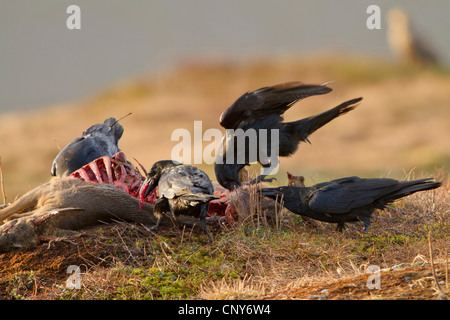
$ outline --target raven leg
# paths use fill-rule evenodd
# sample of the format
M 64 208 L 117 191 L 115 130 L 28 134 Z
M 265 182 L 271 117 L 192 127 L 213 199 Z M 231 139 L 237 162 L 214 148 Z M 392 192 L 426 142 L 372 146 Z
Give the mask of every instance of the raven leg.
M 345 223 L 343 222 L 339 222 L 337 223 L 337 227 L 336 231 L 341 232 L 343 231 L 345 227 Z
M 370 226 L 371 222 L 369 217 L 359 217 L 359 219 L 363 222 L 364 226 L 364 232 L 368 232 L 367 231 Z
M 255 184 L 261 182 L 273 182 L 277 180 L 277 179 L 273 177 L 274 178 L 264 178 L 268 175 L 259 175 L 258 177 L 252 180 L 251 180 L 249 184 Z
M 209 240 L 210 245 L 211 244 L 214 242 L 212 237 L 207 227 L 206 218 L 207 213 L 209 206 L 209 204 L 202 206 L 200 217 L 200 224 L 201 226 L 208 236 Z
M 168 201 L 166 198 L 159 198 L 155 203 L 154 210 L 154 214 L 157 218 L 157 222 L 156 223 L 150 230 L 154 232 L 156 232 L 158 228 L 162 218 L 163 214 L 168 211 L 171 211 L 170 208 Z
M 250 184 L 255 184 L 261 182 L 272 182 L 278 180 L 275 178 L 266 178 L 267 175 L 273 174 L 273 171 L 272 162 L 266 163 L 268 164 L 262 164 L 260 161 L 260 163 L 264 169 L 264 171 L 256 178 L 251 181 L 250 180 Z M 278 164 L 278 159 L 277 162 Z
M 206 218 L 207 217 L 205 217 L 201 219 L 201 225 L 204 230 L 208 236 L 209 239 L 209 243 L 212 244 L 214 242 L 210 233 L 207 227 Z

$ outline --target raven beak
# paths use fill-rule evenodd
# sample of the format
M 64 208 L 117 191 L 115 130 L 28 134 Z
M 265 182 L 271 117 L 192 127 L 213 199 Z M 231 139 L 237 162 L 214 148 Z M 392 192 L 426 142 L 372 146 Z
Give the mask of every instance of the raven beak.
M 145 199 L 155 187 L 156 187 L 154 178 L 147 177 L 144 181 L 139 191 L 139 196 L 141 199 Z
M 320 85 L 322 86 L 326 86 L 334 82 L 333 80 L 326 82 Z
M 156 186 L 155 182 L 156 181 L 152 178 L 147 177 L 144 181 L 139 191 L 139 197 L 138 195 L 139 201 L 139 210 L 142 210 L 145 199 Z
M 266 197 L 274 198 L 280 195 L 282 195 L 281 194 L 278 188 L 263 188 L 259 191 L 262 196 L 268 196 Z
M 51 175 L 53 176 L 57 176 L 56 163 L 53 163 L 51 170 Z

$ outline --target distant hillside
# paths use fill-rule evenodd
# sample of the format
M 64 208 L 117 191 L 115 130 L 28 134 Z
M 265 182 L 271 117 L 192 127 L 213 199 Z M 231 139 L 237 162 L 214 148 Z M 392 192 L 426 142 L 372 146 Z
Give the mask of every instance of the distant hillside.
M 442 70 L 403 66 L 367 57 L 347 58 L 336 56 L 294 57 L 237 64 L 230 62 L 190 62 L 145 79 L 128 79 L 93 97 L 82 97 L 77 101 L 32 112 L 0 115 L 0 153 L 8 201 L 50 178 L 50 165 L 59 149 L 77 137 L 89 126 L 111 116 L 120 117 L 132 111 L 132 115 L 121 122 L 125 130 L 120 146 L 132 162 L 134 157 L 147 167 L 157 160 L 170 158 L 171 150 L 177 143 L 171 141 L 171 133 L 178 128 L 193 130 L 194 120 L 203 120 L 203 130 L 220 127 L 217 122 L 221 112 L 245 92 L 276 83 L 297 80 L 309 83 L 333 82 L 330 86 L 335 90 L 329 94 L 301 101 L 285 114 L 288 121 L 309 116 L 335 106 L 346 100 L 362 96 L 364 100 L 357 109 L 325 126 L 310 137 L 311 145 L 303 144 L 293 157 L 281 160 L 281 169 L 277 176 L 282 184 L 285 180 L 285 170 L 305 175 L 307 185 L 317 180 L 335 178 L 347 175 L 363 175 L 369 177 L 388 176 L 402 178 L 412 170 L 434 172 L 435 167 L 450 167 L 450 74 Z M 213 179 L 214 174 L 211 166 L 202 166 Z

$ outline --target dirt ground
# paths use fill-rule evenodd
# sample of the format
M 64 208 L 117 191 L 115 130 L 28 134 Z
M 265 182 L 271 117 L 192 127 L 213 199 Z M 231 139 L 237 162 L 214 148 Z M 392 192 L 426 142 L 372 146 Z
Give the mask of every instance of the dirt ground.
M 66 281 L 69 276 L 66 269 L 71 265 L 97 265 L 101 264 L 102 248 L 96 244 L 86 244 L 83 237 L 45 242 L 34 248 L 26 248 L 0 255 L 0 299 L 14 299 L 18 298 L 35 299 L 54 299 L 55 297 L 51 295 L 52 287 L 56 285 L 64 286 Z
M 115 263 L 111 257 L 132 254 L 138 256 L 144 254 L 139 252 L 130 252 L 126 246 L 114 245 L 107 239 L 116 233 L 114 225 L 94 227 L 85 231 L 82 236 L 46 241 L 34 248 L 26 248 L 0 255 L 0 300 L 21 299 L 35 299 L 40 300 L 60 298 L 61 291 L 70 275 L 67 272 L 69 265 L 81 266 L 82 272 L 91 268 L 110 267 Z M 353 277 L 341 279 L 329 282 L 320 282 L 301 287 L 293 288 L 262 296 L 249 297 L 253 299 L 274 300 L 294 300 L 298 299 L 307 300 L 354 300 L 381 299 L 396 300 L 400 299 L 415 300 L 425 300 L 448 299 L 444 292 L 448 292 L 444 283 L 448 283 L 448 271 L 444 263 L 434 264 L 435 274 L 442 291 L 438 289 L 433 274 L 431 264 L 426 262 L 418 262 L 413 264 L 398 265 L 391 268 L 381 270 L 380 277 L 380 288 L 369 289 L 367 284 L 371 274 L 364 274 Z M 370 283 L 375 285 L 376 281 L 371 278 Z
M 448 299 L 445 294 L 436 289 L 435 281 L 432 272 L 430 264 L 422 264 L 424 265 L 399 266 L 398 269 L 381 271 L 380 276 L 380 289 L 369 289 L 366 283 L 374 284 L 375 282 L 370 274 L 366 274 L 343 280 L 336 281 L 331 283 L 320 283 L 290 290 L 288 290 L 264 297 L 264 299 L 279 300 L 307 299 L 318 300 L 328 299 L 337 300 L 368 300 L 378 299 L 401 300 L 425 300 Z M 439 283 L 445 279 L 445 266 L 439 265 L 435 267 L 436 275 Z

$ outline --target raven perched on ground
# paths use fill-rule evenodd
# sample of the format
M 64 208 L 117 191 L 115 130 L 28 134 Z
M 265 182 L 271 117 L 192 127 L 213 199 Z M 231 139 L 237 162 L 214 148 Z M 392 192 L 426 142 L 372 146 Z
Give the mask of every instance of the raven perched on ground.
M 344 228 L 344 223 L 349 222 L 362 221 L 365 227 L 365 232 L 369 228 L 371 215 L 377 209 L 383 209 L 390 203 L 398 199 L 419 191 L 434 189 L 441 186 L 441 182 L 432 182 L 430 178 L 411 181 L 399 181 L 392 179 L 385 178 L 371 179 L 364 179 L 357 177 L 348 177 L 317 184 L 310 187 L 293 187 L 287 186 L 275 188 L 261 188 L 260 194 L 284 203 L 284 207 L 296 214 L 312 218 L 321 221 L 332 223 L 337 223 L 337 230 L 340 231 Z
M 223 112 L 220 118 L 220 124 L 228 131 L 222 142 L 222 153 L 216 156 L 215 171 L 217 180 L 221 185 L 229 190 L 237 188 L 242 184 L 237 173 L 252 162 L 257 161 L 265 168 L 265 172 L 251 182 L 270 181 L 270 179 L 264 179 L 278 163 L 278 156 L 286 157 L 295 153 L 301 140 L 309 143 L 308 136 L 335 118 L 354 109 L 356 105 L 362 98 L 353 99 L 323 113 L 296 121 L 290 122 L 283 122 L 283 114 L 294 104 L 301 99 L 315 95 L 325 94 L 333 90 L 325 85 L 311 85 L 298 82 L 290 82 L 269 87 L 265 87 L 252 92 L 244 93 L 236 102 Z M 238 148 L 238 129 L 246 133 L 252 130 L 256 133 L 256 141 L 251 142 L 249 137 L 244 137 L 245 145 Z M 278 130 L 278 141 L 272 140 L 271 135 L 272 129 Z M 265 140 L 261 139 L 261 129 L 266 129 L 267 134 Z M 250 159 L 250 150 L 256 150 L 257 158 Z M 231 152 L 233 156 L 232 162 L 228 159 Z M 278 143 L 278 150 L 272 150 Z M 278 152 L 277 156 L 272 153 L 273 151 Z M 261 154 L 266 155 L 262 160 Z M 264 152 L 260 152 L 262 147 Z
M 112 117 L 107 119 L 101 124 L 95 124 L 82 133 L 82 136 L 76 139 L 62 149 L 55 158 L 52 165 L 51 172 L 52 176 L 64 177 L 68 176 L 75 171 L 94 160 L 103 156 L 111 157 L 121 150 L 118 148 L 118 142 L 124 131 L 123 127 L 117 122 L 119 121 Z
M 210 201 L 219 198 L 214 196 L 214 188 L 212 183 L 206 173 L 196 167 L 182 164 L 171 160 L 162 160 L 155 163 L 152 167 L 140 189 L 140 198 L 145 198 L 154 188 L 158 186 L 159 199 L 155 202 L 154 213 L 158 220 L 154 229 L 156 230 L 164 213 L 167 212 L 172 212 L 175 218 L 180 215 L 192 216 L 200 219 L 202 227 L 208 235 L 210 243 L 213 242 L 206 224 L 206 217 Z

